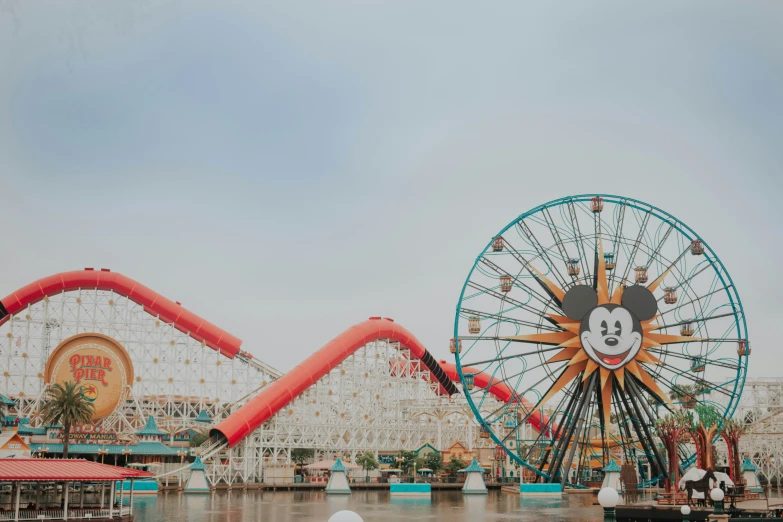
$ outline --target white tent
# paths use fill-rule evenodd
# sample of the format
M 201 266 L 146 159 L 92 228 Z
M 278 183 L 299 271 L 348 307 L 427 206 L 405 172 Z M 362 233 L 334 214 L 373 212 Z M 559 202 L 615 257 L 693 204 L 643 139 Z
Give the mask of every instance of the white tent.
M 700 480 L 706 474 L 706 470 L 698 469 L 694 467 L 687 471 L 681 478 L 678 484 L 679 490 L 684 491 L 686 481 L 691 480 Z M 726 487 L 735 485 L 728 475 L 724 473 L 715 471 L 714 474 L 717 480 L 717 481 L 710 480 L 710 489 L 712 489 L 719 486 L 721 482 L 725 482 Z M 698 499 L 704 499 L 704 495 L 702 493 L 694 491 L 693 498 Z

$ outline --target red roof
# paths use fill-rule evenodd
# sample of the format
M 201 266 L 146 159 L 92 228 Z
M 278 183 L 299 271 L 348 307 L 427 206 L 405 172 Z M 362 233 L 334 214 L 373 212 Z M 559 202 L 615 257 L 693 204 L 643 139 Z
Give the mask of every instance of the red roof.
M 153 477 L 152 473 L 126 468 L 102 464 L 81 459 L 0 459 L 0 481 L 117 481 L 125 479 Z

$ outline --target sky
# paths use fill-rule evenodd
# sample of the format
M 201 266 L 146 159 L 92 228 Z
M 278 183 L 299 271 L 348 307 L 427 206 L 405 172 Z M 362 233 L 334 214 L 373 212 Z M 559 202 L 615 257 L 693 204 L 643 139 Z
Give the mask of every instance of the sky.
M 778 1 L 540 2 L 368 1 L 298 2 L 167 0 L 31 2 L 0 0 L 0 204 L 4 224 L 0 244 L 0 296 L 44 276 L 85 267 L 107 267 L 139 281 L 243 339 L 243 348 L 279 370 L 288 370 L 348 327 L 371 316 L 391 317 L 414 333 L 436 357 L 445 359 L 459 293 L 473 262 L 489 240 L 514 217 L 542 203 L 571 194 L 600 192 L 630 196 L 663 208 L 696 230 L 720 256 L 743 298 L 753 350 L 750 376 L 781 376 L 777 344 L 783 291 L 780 199 L 783 194 L 783 3 Z

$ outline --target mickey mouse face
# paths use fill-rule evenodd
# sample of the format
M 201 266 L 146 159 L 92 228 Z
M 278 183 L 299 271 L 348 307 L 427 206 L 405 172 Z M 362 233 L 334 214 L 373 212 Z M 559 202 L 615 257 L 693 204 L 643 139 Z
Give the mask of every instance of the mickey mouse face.
M 636 357 L 641 347 L 643 335 L 641 321 L 651 319 L 657 311 L 657 303 L 652 293 L 646 288 L 638 285 L 626 288 L 623 293 L 622 305 L 612 304 L 597 305 L 598 299 L 595 290 L 588 286 L 580 285 L 570 289 L 565 295 L 562 305 L 563 310 L 569 318 L 581 321 L 580 336 L 582 347 L 590 358 L 603 367 L 612 370 L 620 368 Z

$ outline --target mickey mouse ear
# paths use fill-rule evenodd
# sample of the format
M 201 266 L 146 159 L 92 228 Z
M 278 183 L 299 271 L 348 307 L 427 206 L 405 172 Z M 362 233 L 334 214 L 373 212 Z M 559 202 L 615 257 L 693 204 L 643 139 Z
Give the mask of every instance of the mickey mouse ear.
M 649 289 L 640 285 L 633 285 L 625 289 L 622 296 L 622 306 L 632 312 L 638 319 L 643 321 L 650 319 L 655 316 L 658 308 L 656 299 Z
M 561 307 L 567 317 L 576 320 L 580 320 L 592 309 L 596 307 L 598 303 L 598 299 L 596 291 L 590 286 L 582 285 L 577 285 L 567 291 L 563 299 Z

